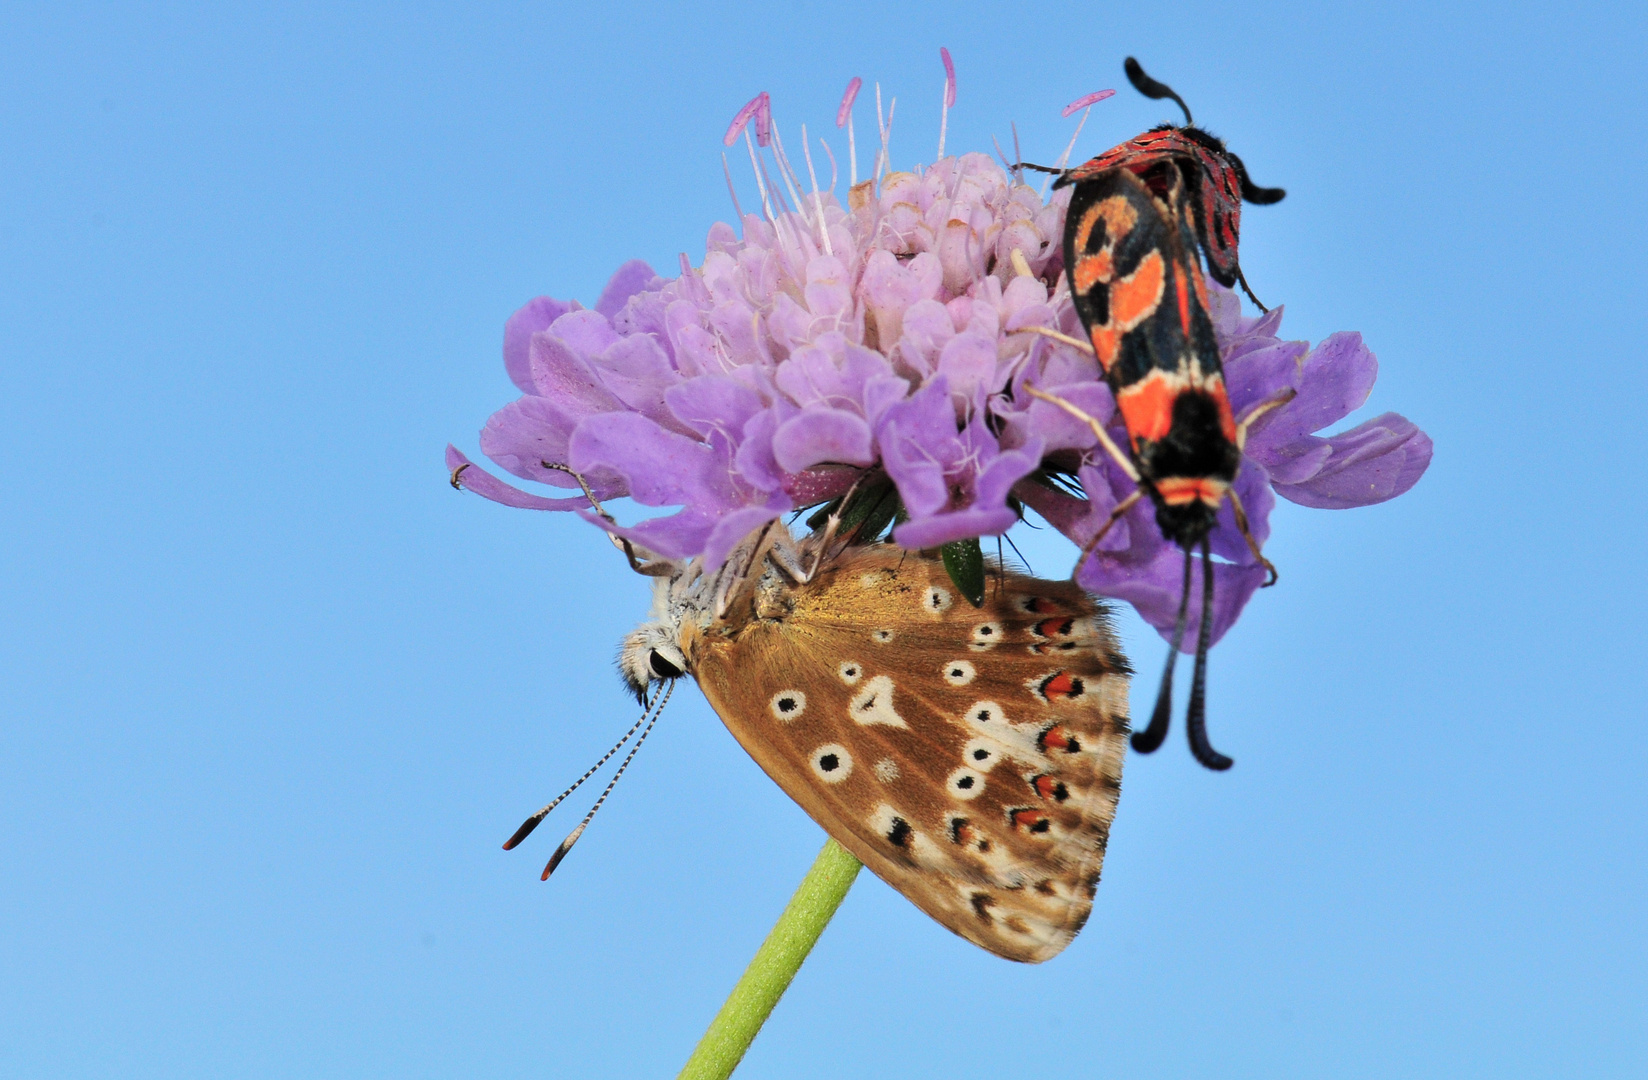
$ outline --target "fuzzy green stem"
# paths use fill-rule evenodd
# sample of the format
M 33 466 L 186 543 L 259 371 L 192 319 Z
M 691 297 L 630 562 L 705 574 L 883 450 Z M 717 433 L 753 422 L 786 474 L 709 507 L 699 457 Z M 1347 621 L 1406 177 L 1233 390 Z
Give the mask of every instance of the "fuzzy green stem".
M 678 1080 L 724 1080 L 732 1074 L 849 890 L 862 866 L 858 859 L 829 838 L 780 917 L 679 1074 Z

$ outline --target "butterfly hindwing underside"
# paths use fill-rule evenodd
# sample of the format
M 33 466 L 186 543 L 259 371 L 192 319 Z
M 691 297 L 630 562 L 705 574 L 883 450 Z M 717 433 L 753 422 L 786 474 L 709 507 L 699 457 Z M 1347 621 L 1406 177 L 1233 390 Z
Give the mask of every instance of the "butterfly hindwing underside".
M 929 915 L 964 938 L 1009 959 L 1036 963 L 1054 956 L 1075 936 L 1089 914 L 1118 797 L 1128 723 L 1127 669 L 1100 603 L 1072 583 L 1043 581 L 1008 572 L 992 578 L 983 608 L 973 608 L 957 591 L 938 560 L 879 545 L 847 549 L 800 586 L 769 573 L 720 619 L 682 642 L 691 671 L 732 733 L 768 774 L 842 845 Z

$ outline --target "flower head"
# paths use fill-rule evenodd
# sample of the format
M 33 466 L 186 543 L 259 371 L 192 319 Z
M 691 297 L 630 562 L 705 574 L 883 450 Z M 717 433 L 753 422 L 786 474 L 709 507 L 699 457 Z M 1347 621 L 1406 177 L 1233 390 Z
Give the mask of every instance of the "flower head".
M 481 450 L 518 478 L 566 489 L 576 481 L 550 465 L 569 464 L 601 499 L 627 495 L 644 506 L 680 509 L 627 527 L 602 526 L 671 559 L 700 555 L 713 569 L 747 533 L 780 515 L 838 497 L 866 478 L 884 475 L 895 486 L 906 516 L 892 531 L 895 542 L 917 549 L 1007 531 L 1027 505 L 1083 546 L 1134 484 L 1105 453 L 1092 429 L 1027 390 L 1050 392 L 1109 424 L 1125 444 L 1110 393 L 1093 358 L 1068 340 L 1083 333 L 1064 284 L 1061 241 L 1067 189 L 1048 200 L 982 153 L 943 158 L 909 172 L 886 172 L 887 123 L 872 179 L 850 185 L 845 206 L 791 169 L 765 93 L 742 109 L 727 138 L 745 134 L 763 210 L 709 229 L 703 263 L 666 280 L 638 260 L 620 267 L 592 309 L 546 297 L 530 301 L 505 326 L 504 365 L 524 396 L 495 413 L 481 433 Z M 1429 463 L 1430 441 L 1412 423 L 1389 413 L 1333 437 L 1314 434 L 1363 404 L 1374 381 L 1376 360 L 1355 333 L 1336 334 L 1315 347 L 1276 338 L 1281 311 L 1244 319 L 1235 295 L 1208 282 L 1231 401 L 1239 417 L 1291 390 L 1294 396 L 1253 423 L 1236 484 L 1257 542 L 1266 539 L 1273 492 L 1305 506 L 1340 508 L 1382 501 L 1409 489 Z M 1165 634 L 1177 610 L 1184 556 L 1161 535 L 1143 500 L 1104 535 L 1077 569 L 1077 581 L 1093 591 L 1127 600 Z M 1264 573 L 1237 529 L 1226 503 L 1211 548 L 1225 562 L 1216 576 L 1214 637 L 1229 628 Z M 587 500 L 533 496 L 482 472 L 451 446 L 447 458 L 463 486 L 511 506 L 587 510 Z M 745 126 L 753 123 L 767 152 L 758 152 Z M 850 111 L 856 79 L 842 105 Z

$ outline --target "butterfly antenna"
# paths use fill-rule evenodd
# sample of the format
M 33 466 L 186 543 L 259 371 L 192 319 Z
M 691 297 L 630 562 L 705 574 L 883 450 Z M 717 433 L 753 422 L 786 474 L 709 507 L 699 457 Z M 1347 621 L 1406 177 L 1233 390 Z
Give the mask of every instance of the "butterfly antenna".
M 1130 56 L 1124 60 L 1124 71 L 1131 84 L 1144 96 L 1154 99 L 1170 99 L 1176 102 L 1184 112 L 1187 125 L 1193 124 L 1191 111 L 1181 97 L 1168 86 L 1149 77 L 1135 58 Z
M 1214 591 L 1213 574 L 1208 537 L 1202 539 L 1202 558 L 1203 576 L 1202 603 L 1192 689 L 1187 711 L 1186 725 L 1191 751 L 1198 762 L 1210 770 L 1221 771 L 1229 769 L 1234 761 L 1212 748 L 1206 735 L 1205 703 L 1206 659 L 1211 637 Z
M 578 840 L 612 791 L 647 738 L 673 691 L 674 679 L 670 683 L 660 698 L 650 720 L 600 796 L 577 827 L 563 840 L 549 860 L 541 876 L 541 880 L 547 880 Z
M 1151 753 L 1160 747 L 1168 732 L 1170 723 L 1173 674 L 1186 626 L 1188 603 L 1191 582 L 1192 552 L 1186 548 L 1181 603 L 1177 616 L 1169 655 L 1150 724 L 1145 730 L 1132 735 L 1131 744 L 1137 753 Z
M 526 820 L 503 845 L 503 850 L 512 850 L 521 842 L 562 802 L 579 788 L 623 747 L 648 718 L 652 711 L 652 705 L 643 702 L 645 708 L 643 714 L 620 740 L 566 790 Z

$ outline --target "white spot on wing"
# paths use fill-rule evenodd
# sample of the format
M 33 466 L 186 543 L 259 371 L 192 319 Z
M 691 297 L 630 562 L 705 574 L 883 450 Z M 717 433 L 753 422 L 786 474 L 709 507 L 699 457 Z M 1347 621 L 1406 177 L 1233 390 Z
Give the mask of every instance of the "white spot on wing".
M 780 690 L 770 699 L 769 708 L 773 715 L 782 722 L 790 722 L 802 715 L 806 707 L 806 696 L 801 690 Z
M 942 670 L 943 679 L 951 686 L 964 686 L 970 683 L 976 676 L 976 669 L 971 663 L 963 660 L 958 660 L 944 664 Z
M 810 763 L 816 776 L 825 783 L 832 784 L 838 783 L 846 779 L 852 771 L 853 761 L 849 752 L 841 744 L 828 743 L 815 748 L 810 754 Z
M 925 612 L 931 615 L 940 615 L 949 609 L 953 601 L 951 593 L 944 589 L 936 586 L 930 586 L 923 592 L 922 607 Z
M 899 778 L 900 770 L 896 762 L 890 758 L 883 758 L 874 765 L 874 775 L 883 782 L 891 782 Z
M 883 644 L 891 642 L 894 637 L 894 632 L 890 629 L 881 628 L 872 631 L 870 636 L 872 641 Z
M 846 685 L 854 685 L 859 681 L 863 673 L 862 665 L 855 661 L 843 661 L 838 668 L 838 675 Z
M 974 651 L 986 651 L 994 647 L 1004 639 L 1004 631 L 1001 623 L 991 621 L 975 625 L 972 630 L 969 648 Z
M 950 795 L 957 800 L 967 801 L 977 797 L 985 789 L 985 780 L 982 773 L 963 766 L 953 771 L 946 780 L 946 787 Z
M 871 678 L 849 704 L 849 716 L 860 725 L 882 724 L 903 728 L 908 726 L 895 709 L 893 704 L 894 684 L 890 677 L 884 675 Z

